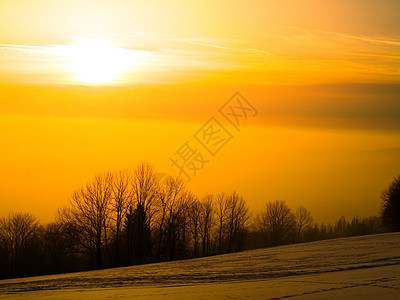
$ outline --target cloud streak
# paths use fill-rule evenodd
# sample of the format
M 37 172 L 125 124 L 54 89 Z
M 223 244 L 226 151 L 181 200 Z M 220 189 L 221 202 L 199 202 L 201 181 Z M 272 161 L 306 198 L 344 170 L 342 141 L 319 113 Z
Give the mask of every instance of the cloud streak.
M 205 37 L 201 36 L 181 36 L 138 32 L 134 32 L 119 41 L 120 49 L 126 53 L 145 53 L 142 66 L 127 71 L 125 78 L 121 79 L 126 84 L 136 84 L 139 77 L 148 82 L 158 82 L 181 76 L 192 78 L 202 76 L 208 77 L 210 73 L 219 75 L 215 82 L 224 81 L 252 83 L 261 83 L 268 79 L 269 84 L 296 84 L 330 82 L 370 82 L 393 83 L 398 81 L 400 65 L 400 40 L 381 37 L 371 37 L 319 30 L 312 30 L 291 26 L 282 26 L 265 34 L 262 40 L 247 40 Z M 30 73 L 33 61 L 42 66 L 36 68 L 35 72 L 49 74 L 60 77 L 60 72 L 63 54 L 71 45 L 67 43 L 63 45 L 30 45 L 0 44 L 0 58 L 4 62 L 0 70 L 0 76 L 7 79 L 7 73 Z M 53 56 L 48 58 L 37 55 Z

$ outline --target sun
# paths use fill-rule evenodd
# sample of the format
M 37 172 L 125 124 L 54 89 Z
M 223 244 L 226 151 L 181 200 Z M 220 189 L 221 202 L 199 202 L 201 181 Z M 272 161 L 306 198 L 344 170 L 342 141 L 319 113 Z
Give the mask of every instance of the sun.
M 74 74 L 75 80 L 79 82 L 91 84 L 99 84 L 112 83 L 118 80 L 118 78 L 125 70 L 128 62 L 124 58 L 124 49 L 116 47 L 111 43 L 103 40 L 93 39 L 86 39 L 75 45 L 69 46 L 65 49 L 64 54 L 68 71 Z

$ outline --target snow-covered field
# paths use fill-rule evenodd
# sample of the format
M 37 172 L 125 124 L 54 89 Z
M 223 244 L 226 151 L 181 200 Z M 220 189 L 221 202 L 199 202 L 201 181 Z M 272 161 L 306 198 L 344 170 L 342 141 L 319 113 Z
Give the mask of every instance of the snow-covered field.
M 0 281 L 0 299 L 94 299 L 103 298 L 190 299 L 221 299 L 225 298 L 244 299 L 356 299 L 400 299 L 400 232 L 359 237 L 346 238 L 247 251 L 239 253 L 189 260 L 95 271 L 7 280 Z

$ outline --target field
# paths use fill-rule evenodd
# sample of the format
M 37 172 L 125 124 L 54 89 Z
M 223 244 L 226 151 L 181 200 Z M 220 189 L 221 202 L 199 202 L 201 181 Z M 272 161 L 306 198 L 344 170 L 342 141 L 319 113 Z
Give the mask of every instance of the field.
M 177 299 L 333 299 L 400 299 L 400 233 L 383 234 L 330 240 L 247 251 L 211 257 L 95 271 L 7 280 L 0 281 L 0 299 L 108 299 L 112 298 Z

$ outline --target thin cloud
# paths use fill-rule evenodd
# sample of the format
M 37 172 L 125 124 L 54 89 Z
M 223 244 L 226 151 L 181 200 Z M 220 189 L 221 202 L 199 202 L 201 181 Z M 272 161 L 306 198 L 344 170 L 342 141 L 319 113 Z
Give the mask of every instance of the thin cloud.
M 43 54 L 48 54 L 52 55 L 57 54 L 57 47 L 59 46 L 43 46 L 27 45 L 7 44 L 0 44 L 0 49 L 6 50 L 17 51 L 26 53 Z
M 338 32 L 314 29 L 308 29 L 300 27 L 294 26 L 280 26 L 283 28 L 291 29 L 304 32 L 304 33 L 313 34 L 323 34 L 333 36 L 341 37 L 347 39 L 357 40 L 367 42 L 381 44 L 385 44 L 397 46 L 400 46 L 400 40 L 396 39 L 389 39 L 386 37 L 382 37 L 358 35 L 349 34 Z
M 228 50 L 234 50 L 233 48 L 222 46 L 210 44 L 201 43 L 197 42 L 188 42 L 193 45 L 198 45 L 203 46 L 216 48 Z

